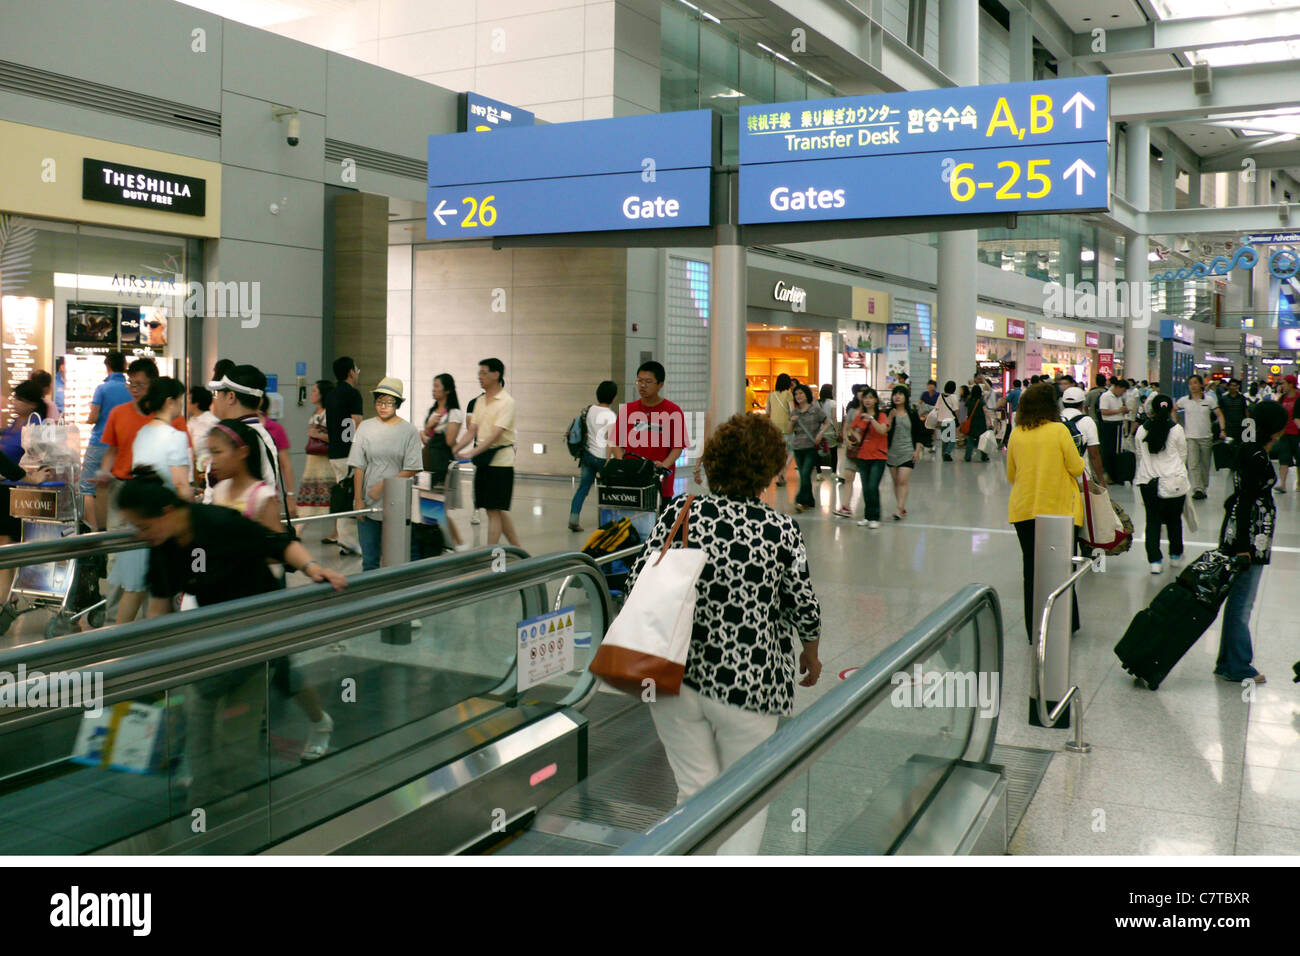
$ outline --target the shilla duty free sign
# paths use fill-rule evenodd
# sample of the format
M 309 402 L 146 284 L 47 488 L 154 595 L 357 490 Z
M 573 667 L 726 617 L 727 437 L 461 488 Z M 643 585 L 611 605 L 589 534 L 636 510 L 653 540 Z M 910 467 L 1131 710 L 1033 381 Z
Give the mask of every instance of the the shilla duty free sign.
M 494 130 L 490 136 L 467 133 L 434 135 L 430 137 L 426 237 L 432 239 L 706 226 L 711 219 L 711 171 L 717 156 L 718 122 L 712 111 L 704 110 Z
M 1086 77 L 744 107 L 739 115 L 740 223 L 755 223 L 974 213 L 1079 211 L 1109 207 L 1109 123 L 1106 78 Z
M 206 215 L 206 183 L 204 179 L 89 158 L 83 158 L 83 199 L 187 215 L 202 216 Z

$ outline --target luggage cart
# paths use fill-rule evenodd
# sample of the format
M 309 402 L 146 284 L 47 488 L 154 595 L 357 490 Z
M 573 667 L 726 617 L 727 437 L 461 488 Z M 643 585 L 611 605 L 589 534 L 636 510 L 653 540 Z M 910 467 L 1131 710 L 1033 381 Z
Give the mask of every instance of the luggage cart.
M 5 633 L 17 617 L 34 610 L 45 609 L 53 612 L 45 628 L 45 637 L 51 638 L 70 633 L 78 620 L 86 616 L 95 628 L 104 624 L 106 602 L 98 594 L 99 557 L 49 562 L 17 568 L 9 601 L 0 611 L 0 634 Z M 2 483 L 10 489 L 10 516 L 22 521 L 22 541 L 55 540 L 79 533 L 83 516 L 78 476 L 75 468 L 70 479 L 44 482 L 38 485 L 6 481 Z M 19 607 L 20 600 L 27 602 L 28 607 Z
M 626 517 L 642 542 L 648 540 L 652 533 L 660 506 L 660 471 L 647 468 L 645 475 L 629 483 L 618 477 L 607 477 L 604 473 L 597 478 L 598 524 L 602 527 Z M 620 608 L 626 597 L 626 583 L 630 569 L 630 562 L 625 559 L 600 564 L 616 606 Z

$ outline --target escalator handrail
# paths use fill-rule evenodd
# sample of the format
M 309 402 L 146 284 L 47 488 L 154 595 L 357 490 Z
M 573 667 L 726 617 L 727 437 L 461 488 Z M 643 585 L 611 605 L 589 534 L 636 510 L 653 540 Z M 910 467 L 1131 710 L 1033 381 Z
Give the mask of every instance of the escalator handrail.
M 996 645 L 995 661 L 976 661 L 976 671 L 993 666 L 1001 671 L 1001 609 L 995 589 L 986 585 L 967 585 L 887 649 L 784 726 L 648 831 L 617 852 L 628 855 L 682 855 L 716 846 L 751 817 L 756 803 L 774 798 L 784 782 L 795 778 L 892 692 L 894 675 L 926 660 L 960 628 L 986 608 L 994 613 Z M 988 736 L 978 742 L 974 740 L 978 720 L 972 719 L 963 758 L 987 762 L 996 736 L 996 713 L 980 729 Z
M 0 570 L 11 569 L 66 560 L 118 553 L 137 549 L 146 546 L 131 528 L 118 530 L 73 534 L 61 538 L 14 543 L 0 547 Z
M 331 591 L 325 584 L 316 588 L 321 597 L 314 608 L 287 616 L 277 616 L 234 631 L 179 642 L 96 663 L 90 668 L 102 675 L 104 705 L 297 653 L 375 628 L 526 589 L 567 574 L 582 574 L 592 581 L 601 605 L 600 638 L 612 618 L 612 601 L 601 571 L 590 557 L 579 553 L 561 553 L 523 560 L 499 572 L 491 571 L 444 581 L 431 585 L 420 584 L 353 597 Z M 46 720 L 84 709 L 70 704 L 57 707 L 0 710 L 0 734 L 29 722 Z M 595 678 L 588 670 L 558 706 L 572 706 L 589 698 L 595 687 Z M 50 680 L 28 675 L 28 681 Z M 593 652 L 599 643 L 593 632 Z
M 0 547 L 0 570 L 21 568 L 27 566 L 95 556 L 114 554 L 146 547 L 133 528 L 98 531 L 81 534 L 71 534 L 61 538 L 14 543 Z M 293 519 L 289 523 L 296 526 L 316 520 L 324 520 L 368 513 L 383 513 L 381 508 L 369 508 L 330 515 Z
M 17 666 L 70 669 L 80 669 L 77 660 L 103 660 L 107 656 L 120 656 L 155 641 L 177 642 L 177 627 L 184 627 L 183 640 L 200 637 L 211 630 L 227 631 L 241 622 L 294 611 L 300 605 L 313 605 L 333 592 L 328 584 L 310 584 L 188 611 L 180 618 L 168 615 L 51 639 L 37 639 L 0 651 L 0 671 L 14 672 Z M 499 550 L 486 548 L 454 553 L 407 564 L 351 575 L 343 595 L 353 597 L 375 591 L 393 590 L 413 581 L 423 581 L 448 575 L 472 573 L 496 560 L 501 554 L 520 561 L 530 558 L 529 553 L 515 546 L 504 546 Z

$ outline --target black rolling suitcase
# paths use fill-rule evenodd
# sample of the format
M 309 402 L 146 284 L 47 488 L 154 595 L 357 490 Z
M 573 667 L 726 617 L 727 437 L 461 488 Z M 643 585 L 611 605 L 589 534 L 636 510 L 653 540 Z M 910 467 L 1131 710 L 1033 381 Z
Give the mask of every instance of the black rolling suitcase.
M 1136 473 L 1136 454 L 1128 451 L 1120 451 L 1116 456 L 1114 461 L 1112 479 L 1117 484 L 1123 484 L 1134 480 Z
M 1138 612 L 1114 650 L 1124 668 L 1155 691 L 1181 658 L 1196 642 L 1215 619 L 1236 575 L 1244 565 L 1241 560 L 1216 551 L 1208 551 L 1193 562 L 1175 580 L 1160 591 L 1146 609 Z

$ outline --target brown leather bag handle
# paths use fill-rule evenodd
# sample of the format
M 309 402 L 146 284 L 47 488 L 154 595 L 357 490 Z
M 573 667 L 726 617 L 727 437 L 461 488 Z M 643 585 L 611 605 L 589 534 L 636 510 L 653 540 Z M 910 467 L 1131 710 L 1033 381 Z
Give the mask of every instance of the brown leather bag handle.
M 673 543 L 680 529 L 683 548 L 688 546 L 689 511 L 695 495 L 688 495 L 684 502 L 683 507 L 667 537 L 655 562 L 655 567 L 659 564 Z

